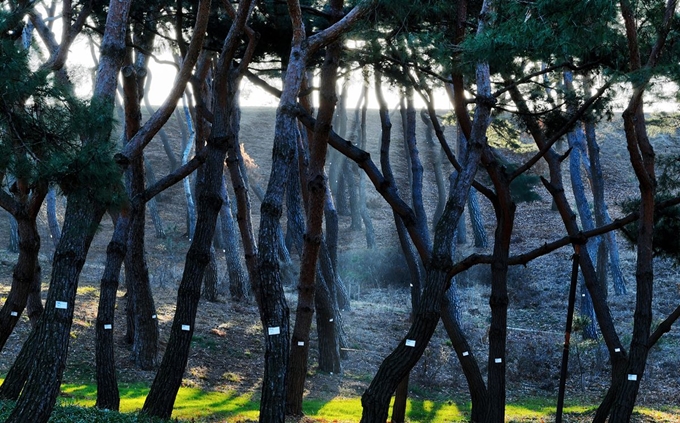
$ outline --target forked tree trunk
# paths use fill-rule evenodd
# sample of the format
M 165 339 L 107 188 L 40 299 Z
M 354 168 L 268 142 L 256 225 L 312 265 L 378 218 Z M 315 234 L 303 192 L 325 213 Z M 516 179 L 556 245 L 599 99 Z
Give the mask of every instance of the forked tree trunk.
M 145 236 L 146 210 L 145 203 L 142 202 L 133 206 L 131 210 L 125 262 L 125 273 L 128 290 L 127 306 L 129 314 L 131 311 L 132 335 L 132 359 L 136 366 L 143 370 L 151 370 L 155 367 L 158 344 L 158 331 L 155 306 L 150 286 L 150 282 L 145 253 Z M 144 69 L 146 60 L 141 60 L 142 66 L 133 65 L 132 53 L 129 49 L 123 73 L 126 140 L 130 140 L 139 130 L 141 126 L 141 114 L 139 92 L 143 82 L 142 70 Z M 131 160 L 126 173 L 128 197 L 132 198 L 143 193 L 145 189 L 145 174 L 143 153 Z
M 321 93 L 317 120 L 309 146 L 309 165 L 305 167 L 305 161 L 300 157 L 299 172 L 290 172 L 296 178 L 290 178 L 289 191 L 289 208 L 292 201 L 299 204 L 296 198 L 291 198 L 290 194 L 303 177 L 305 186 L 303 190 L 306 206 L 306 234 L 300 241 L 305 241 L 298 247 L 301 251 L 300 275 L 298 289 L 298 300 L 295 323 L 292 334 L 286 398 L 286 415 L 302 415 L 302 401 L 307 371 L 310 333 L 315 304 L 316 281 L 324 277 L 321 271 L 317 272 L 319 266 L 319 252 L 323 239 L 323 219 L 328 185 L 324 169 L 328 145 L 328 137 L 337 99 L 335 89 L 341 44 L 337 42 L 327 47 L 324 63 L 321 70 Z M 332 0 L 331 11 L 334 18 L 331 22 L 339 21 L 343 0 Z M 320 331 L 319 336 L 320 362 L 325 359 L 326 353 L 323 348 L 324 340 Z M 317 326 L 321 331 L 320 320 L 317 316 Z M 335 283 L 333 274 L 328 282 Z M 335 343 L 336 347 L 339 357 L 339 343 Z M 298 151 L 298 155 L 303 156 L 305 151 Z
M 405 338 L 393 352 L 384 360 L 370 385 L 362 397 L 363 412 L 361 422 L 366 423 L 382 423 L 387 419 L 389 400 L 397 386 L 417 362 L 422 355 L 439 321 L 440 303 L 449 281 L 446 270 L 452 263 L 450 251 L 454 230 L 462 214 L 469 189 L 474 178 L 485 142 L 485 134 L 490 120 L 490 107 L 487 99 L 490 92 L 490 86 L 488 74 L 488 66 L 481 64 L 478 67 L 478 91 L 480 98 L 477 103 L 477 109 L 469 146 L 463 161 L 465 168 L 458 176 L 454 184 L 453 196 L 449 198 L 442 217 L 436 227 L 433 252 L 427 263 L 425 285 L 417 313 Z

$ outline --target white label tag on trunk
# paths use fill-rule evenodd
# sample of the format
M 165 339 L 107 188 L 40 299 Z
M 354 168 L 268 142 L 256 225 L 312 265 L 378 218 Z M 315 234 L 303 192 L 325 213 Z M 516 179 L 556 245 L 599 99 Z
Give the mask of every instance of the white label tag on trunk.
M 150 317 L 153 319 L 157 319 L 157 315 L 155 314 Z
M 622 350 L 620 348 L 615 348 L 614 352 L 618 353 Z
M 628 374 L 628 380 L 631 381 L 637 381 L 637 375 L 635 374 Z
M 332 318 L 328 320 L 330 321 L 328 322 L 332 322 L 335 320 Z
M 182 331 L 190 331 L 190 325 L 182 325 L 181 328 Z
M 55 308 L 60 309 L 67 309 L 68 307 L 68 303 L 64 301 L 56 301 L 55 304 Z
M 18 312 L 16 311 L 11 311 L 10 315 L 15 317 L 18 316 Z
M 498 364 L 501 363 L 502 363 L 502 358 L 495 358 L 494 362 Z
M 415 347 L 416 343 L 416 341 L 411 339 L 406 339 L 405 344 L 408 347 Z
M 304 341 L 298 341 L 297 344 L 297 346 L 303 346 L 305 345 Z
M 112 328 L 112 324 L 104 324 L 104 329 L 107 330 L 111 330 Z
M 465 356 L 469 356 L 469 352 L 468 351 L 464 351 L 462 354 L 462 356 L 467 357 Z
M 272 336 L 273 335 L 279 335 L 280 333 L 280 327 L 276 326 L 278 327 L 269 327 L 268 330 L 268 335 Z

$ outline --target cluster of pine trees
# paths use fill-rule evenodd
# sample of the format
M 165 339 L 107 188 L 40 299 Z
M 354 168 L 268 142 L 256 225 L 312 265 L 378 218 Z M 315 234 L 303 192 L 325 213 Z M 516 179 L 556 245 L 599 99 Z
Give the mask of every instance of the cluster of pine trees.
M 187 364 L 200 296 L 216 298 L 215 236 L 224 241 L 232 301 L 255 301 L 260 312 L 265 347 L 260 422 L 283 422 L 286 415 L 301 415 L 313 316 L 317 318 L 320 369 L 339 373 L 344 339 L 341 310 L 349 306 L 346 290 L 337 269 L 338 209 L 350 209 L 353 227 L 365 227 L 368 246 L 375 244 L 365 191 L 373 188 L 389 205 L 411 280 L 412 320 L 404 339 L 384 361 L 362 398 L 364 422 L 386 422 L 391 396 L 398 393 L 392 421 L 402 421 L 409 373 L 422 355 L 439 321 L 443 322 L 468 383 L 474 422 L 504 422 L 509 268 L 570 245 L 574 252 L 571 313 L 580 270 L 582 312 L 589 317 L 588 337 L 602 336 L 609 353 L 612 380 L 593 421 L 629 421 L 651 348 L 680 316 L 680 306 L 653 329 L 654 254 L 677 255 L 677 239 L 665 236 L 677 216 L 677 158 L 658 159 L 649 140 L 645 110 L 650 85 L 678 81 L 677 0 L 551 1 L 510 2 L 467 0 L 253 1 L 81 0 L 41 1 L 11 0 L 0 6 L 0 207 L 10 213 L 18 254 L 10 292 L 0 311 L 0 347 L 4 344 L 23 312 L 34 326 L 0 389 L 0 398 L 17 400 L 8 422 L 47 422 L 59 391 L 68 348 L 79 276 L 100 221 L 107 212 L 116 221 L 102 276 L 96 328 L 97 407 L 117 410 L 119 403 L 113 345 L 113 323 L 121 266 L 123 262 L 128 299 L 126 335 L 137 367 L 158 370 L 142 411 L 148 415 L 169 418 Z M 158 362 L 158 324 L 144 251 L 145 215 L 151 212 L 158 237 L 164 234 L 153 197 L 183 180 L 189 205 L 188 222 L 190 240 L 166 352 Z M 239 90 L 244 77 L 278 98 L 270 175 L 265 189 L 250 181 L 239 141 Z M 628 100 L 621 118 L 631 165 L 640 186 L 626 218 L 611 221 L 606 201 L 595 125 L 612 114 L 613 98 Z M 491 265 L 489 353 L 472 352 L 462 324 L 454 276 L 479 263 Z M 534 189 L 546 189 L 565 226 L 555 241 L 519 255 L 510 254 L 517 202 L 530 199 Z M 632 334 L 617 331 L 607 303 L 608 274 L 615 294 L 627 293 L 613 230 L 624 227 L 636 246 L 635 317 Z M 392 121 L 384 91 L 387 84 L 398 88 L 409 186 L 398 190 L 390 159 Z M 159 48 L 171 49 L 179 72 L 162 105 L 155 110 L 148 104 L 149 62 Z M 75 38 L 88 37 L 97 63 L 93 90 L 88 99 L 78 98 L 68 70 Z M 41 301 L 37 216 L 45 201 L 52 235 L 56 243 L 46 301 Z M 507 119 L 527 133 L 538 149 L 526 162 L 512 164 L 489 138 L 510 142 Z M 380 156 L 377 164 L 367 152 L 366 113 L 370 88 L 375 90 L 381 123 Z M 296 321 L 291 325 L 282 283 L 292 251 L 300 256 Z M 492 242 L 491 252 L 457 259 L 455 242 L 466 235 L 460 224 L 466 205 L 471 214 L 476 247 Z M 438 197 L 437 210 L 427 210 L 423 197 L 424 156 L 418 149 L 433 151 Z M 169 157 L 171 172 L 157 180 L 143 152 L 157 134 Z M 448 93 L 459 137 L 447 139 L 433 101 L 438 88 Z M 346 80 L 359 73 L 363 81 L 354 127 L 347 129 Z M 174 114 L 184 114 L 186 128 L 180 160 L 162 128 Z M 478 196 L 485 196 L 493 206 L 496 230 L 489 241 L 480 219 Z M 428 128 L 426 140 L 416 139 L 417 96 L 428 106 L 419 115 Z M 251 194 L 260 196 L 259 227 L 252 224 Z M 527 173 L 540 160 L 547 164 L 548 173 L 538 180 Z M 67 203 L 62 223 L 56 220 L 55 199 L 60 194 Z M 117 99 L 123 135 L 113 137 Z M 574 193 L 573 205 L 564 194 L 567 182 Z M 557 150 L 556 143 L 566 137 L 568 149 Z M 487 375 L 481 373 L 479 360 L 487 360 Z M 561 173 L 568 162 L 570 181 Z M 288 231 L 281 228 L 285 211 Z M 151 117 L 142 119 L 142 105 Z

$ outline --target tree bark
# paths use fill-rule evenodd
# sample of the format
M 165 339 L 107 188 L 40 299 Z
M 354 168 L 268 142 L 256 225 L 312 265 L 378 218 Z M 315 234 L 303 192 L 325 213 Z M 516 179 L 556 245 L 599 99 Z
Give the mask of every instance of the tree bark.
M 63 233 L 54 255 L 51 282 L 47 298 L 45 312 L 30 337 L 33 342 L 24 344 L 20 356 L 30 355 L 39 348 L 41 352 L 30 365 L 28 380 L 7 422 L 47 422 L 53 408 L 59 389 L 69 342 L 78 278 L 97 225 L 106 209 L 97 201 L 89 197 L 85 187 L 78 187 L 68 197 Z M 106 24 L 98 75 L 92 102 L 103 105 L 101 113 L 112 114 L 117 76 L 124 55 L 126 22 L 131 1 L 111 1 Z M 100 128 L 96 138 L 86 138 L 85 143 L 108 142 L 111 126 Z
M 310 333 L 315 304 L 316 279 L 320 246 L 323 239 L 323 220 L 326 196 L 328 186 L 324 168 L 328 147 L 328 138 L 337 100 L 335 89 L 337 78 L 337 71 L 342 45 L 337 41 L 327 47 L 324 62 L 321 69 L 320 84 L 320 100 L 316 123 L 309 147 L 309 165 L 305 176 L 306 192 L 306 229 L 302 246 L 296 317 L 291 340 L 286 399 L 286 415 L 302 415 L 302 399 L 307 371 Z M 331 0 L 330 5 L 333 18 L 330 23 L 336 23 L 340 18 L 343 0 Z M 290 172 L 301 177 L 303 173 Z M 305 154 L 301 150 L 297 154 Z M 321 339 L 319 343 L 321 349 Z
M 61 228 L 57 217 L 56 208 L 56 188 L 50 187 L 46 198 L 48 226 L 50 231 L 50 236 L 55 247 L 57 245 L 61 235 Z
M 427 263 L 425 285 L 418 309 L 405 340 L 384 360 L 369 387 L 362 397 L 363 412 L 362 423 L 383 422 L 387 419 L 389 401 L 398 384 L 418 361 L 429 341 L 439 320 L 440 300 L 451 280 L 447 276 L 447 268 L 451 266 L 450 246 L 455 228 L 462 213 L 469 189 L 474 178 L 485 142 L 485 135 L 490 119 L 490 87 L 488 65 L 478 64 L 478 92 L 477 109 L 469 146 L 464 160 L 465 168 L 458 175 L 454 183 L 453 196 L 449 197 L 442 217 L 436 227 L 433 253 Z
M 95 348 L 97 391 L 96 407 L 103 409 L 118 410 L 120 401 L 115 364 L 114 345 L 114 324 L 115 306 L 120 274 L 120 268 L 126 256 L 130 225 L 129 212 L 123 208 L 116 222 L 113 236 L 107 247 L 107 255 L 105 267 L 100 284 L 100 295 L 96 326 L 96 344 Z
M 237 301 L 241 301 L 246 300 L 249 296 L 248 279 L 242 267 L 239 252 L 239 241 L 231 209 L 231 204 L 226 187 L 226 179 L 223 175 L 221 192 L 223 201 L 220 213 L 220 221 L 225 239 L 224 251 L 229 281 L 229 292 L 232 300 Z

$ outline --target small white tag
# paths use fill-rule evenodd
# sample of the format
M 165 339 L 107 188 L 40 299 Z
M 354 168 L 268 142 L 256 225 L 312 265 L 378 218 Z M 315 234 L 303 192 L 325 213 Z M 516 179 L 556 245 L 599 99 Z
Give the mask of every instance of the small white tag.
M 190 325 L 182 325 L 181 328 L 182 331 L 190 331 Z
M 268 335 L 272 336 L 273 335 L 279 335 L 280 333 L 280 327 L 276 326 L 278 327 L 269 327 L 268 330 Z
M 468 351 L 464 351 L 462 354 L 462 356 L 467 357 L 465 356 L 469 356 L 469 352 Z
M 104 329 L 107 330 L 111 330 L 112 328 L 112 324 L 104 324 Z
M 11 311 L 10 315 L 15 317 L 18 316 L 18 312 L 16 311 Z
M 298 341 L 297 344 L 297 346 L 303 346 L 305 345 L 304 341 Z
M 153 319 L 157 319 L 157 315 L 155 314 L 150 317 Z
M 585 297 L 586 295 L 587 294 L 582 294 L 582 297 Z
M 405 344 L 408 347 L 415 347 L 416 343 L 416 341 L 411 339 L 406 339 Z
M 622 350 L 620 348 L 615 348 L 614 352 L 618 353 Z
M 495 358 L 494 362 L 495 360 L 495 363 L 499 364 L 497 363 L 502 363 L 502 358 Z
M 332 322 L 335 320 L 332 318 L 328 320 L 330 321 L 328 322 Z
M 413 284 L 408 285 L 412 288 L 413 286 Z
M 55 308 L 60 309 L 67 309 L 68 307 L 68 303 L 64 301 L 56 301 L 55 304 Z
M 631 381 L 637 381 L 637 375 L 635 374 L 628 374 L 628 380 Z

